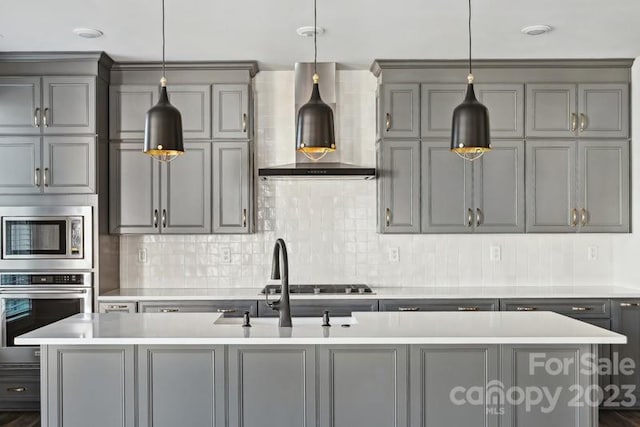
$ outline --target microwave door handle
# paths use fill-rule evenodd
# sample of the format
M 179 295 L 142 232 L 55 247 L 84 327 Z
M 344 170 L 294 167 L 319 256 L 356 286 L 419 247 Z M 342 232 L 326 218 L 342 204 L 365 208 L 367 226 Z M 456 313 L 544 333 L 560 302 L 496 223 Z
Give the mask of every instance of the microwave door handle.
M 82 296 L 88 293 L 86 289 L 71 289 L 67 290 L 55 289 L 23 289 L 4 289 L 0 290 L 0 296 L 5 295 L 9 295 L 13 296 L 18 295 L 44 295 L 42 294 L 51 295 L 78 295 Z

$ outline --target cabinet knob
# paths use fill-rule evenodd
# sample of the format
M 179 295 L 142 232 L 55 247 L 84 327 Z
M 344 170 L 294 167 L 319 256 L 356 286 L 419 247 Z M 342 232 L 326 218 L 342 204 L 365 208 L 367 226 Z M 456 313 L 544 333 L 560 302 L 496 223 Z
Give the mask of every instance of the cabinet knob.
M 34 127 L 40 127 L 39 118 L 40 112 L 40 108 L 36 108 L 34 114 Z
M 571 132 L 576 132 L 577 128 L 577 126 L 578 118 L 576 113 L 571 113 Z
M 473 223 L 473 210 L 470 208 L 468 208 L 467 214 L 467 227 L 471 227 Z
M 391 218 L 391 210 L 388 208 L 386 208 L 386 213 L 385 218 L 386 226 L 388 227 L 390 226 Z
M 247 131 L 247 115 L 245 112 L 242 116 L 242 132 L 246 133 Z
M 158 211 L 156 208 L 153 213 L 153 227 L 156 228 L 158 227 Z
M 572 227 L 576 227 L 578 222 L 578 212 L 575 208 L 571 210 L 571 225 Z
M 247 226 L 247 208 L 243 209 L 242 220 L 243 228 L 246 228 Z
M 27 387 L 22 386 L 20 387 L 10 387 L 6 389 L 7 392 L 14 393 L 22 393 L 27 391 L 28 390 Z
M 584 132 L 586 128 L 587 120 L 586 116 L 584 113 L 580 113 L 580 121 L 579 130 L 580 132 Z
M 386 118 L 385 125 L 386 131 L 389 131 L 391 127 L 391 115 L 388 113 L 386 113 Z
M 163 209 L 162 212 L 162 227 L 165 228 L 166 228 L 166 225 L 167 213 L 166 209 Z
M 588 217 L 587 212 L 585 208 L 582 208 L 580 212 L 581 222 L 581 226 L 586 226 L 588 222 Z
M 49 127 L 48 118 L 48 114 L 49 108 L 45 108 L 44 111 L 43 117 L 43 121 L 44 127 Z
M 34 185 L 38 187 L 40 187 L 40 168 L 36 168 L 35 170 L 34 177 Z
M 44 168 L 44 172 L 43 177 L 44 186 L 47 187 L 49 186 L 48 182 L 49 168 L 47 167 L 48 168 Z
M 480 226 L 482 224 L 483 220 L 483 213 L 481 209 L 480 208 L 476 208 L 476 226 Z

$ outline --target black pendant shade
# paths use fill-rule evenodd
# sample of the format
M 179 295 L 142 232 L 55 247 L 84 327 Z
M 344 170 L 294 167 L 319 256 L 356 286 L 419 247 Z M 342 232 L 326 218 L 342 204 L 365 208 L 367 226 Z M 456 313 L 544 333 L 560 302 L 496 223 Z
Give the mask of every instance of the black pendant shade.
M 184 153 L 182 122 L 181 115 L 178 109 L 172 105 L 169 101 L 166 87 L 163 82 L 160 92 L 160 98 L 157 104 L 147 112 L 145 122 L 144 153 L 148 154 L 161 161 L 169 161 Z
M 491 149 L 490 142 L 490 134 L 489 113 L 487 108 L 477 100 L 472 83 L 468 83 L 466 94 L 464 101 L 454 109 L 452 123 L 452 129 L 451 150 L 457 153 L 468 160 L 473 160 Z
M 326 153 L 335 151 L 336 147 L 335 143 L 334 118 L 332 109 L 320 97 L 318 78 L 317 73 L 314 77 L 314 83 L 311 96 L 308 102 L 299 109 L 297 118 L 296 135 L 296 147 L 297 151 L 304 153 L 313 160 L 314 158 L 308 155 L 310 153 L 325 155 Z

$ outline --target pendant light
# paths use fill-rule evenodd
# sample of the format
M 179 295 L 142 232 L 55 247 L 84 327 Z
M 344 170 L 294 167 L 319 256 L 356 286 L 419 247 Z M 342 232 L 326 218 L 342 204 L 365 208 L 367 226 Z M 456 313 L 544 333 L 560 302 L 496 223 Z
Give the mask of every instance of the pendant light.
M 490 139 L 489 113 L 487 108 L 477 100 L 473 86 L 474 77 L 472 73 L 471 42 L 471 0 L 468 1 L 468 10 L 469 66 L 468 83 L 464 101 L 454 109 L 453 116 L 452 127 L 451 150 L 466 160 L 472 161 L 481 157 L 486 152 L 491 150 Z
M 323 102 L 320 95 L 319 86 L 319 82 L 320 78 L 317 72 L 317 13 L 316 0 L 314 0 L 314 65 L 313 86 L 311 96 L 308 102 L 299 109 L 297 118 L 296 135 L 296 150 L 302 153 L 312 161 L 318 161 L 328 153 L 336 150 L 333 112 L 330 106 Z
M 165 0 L 162 0 L 162 74 L 159 102 L 146 113 L 145 126 L 144 145 L 143 152 L 162 162 L 168 162 L 180 155 L 184 153 L 182 123 L 181 115 L 178 109 L 169 102 L 166 85 L 167 85 L 166 73 L 165 54 Z

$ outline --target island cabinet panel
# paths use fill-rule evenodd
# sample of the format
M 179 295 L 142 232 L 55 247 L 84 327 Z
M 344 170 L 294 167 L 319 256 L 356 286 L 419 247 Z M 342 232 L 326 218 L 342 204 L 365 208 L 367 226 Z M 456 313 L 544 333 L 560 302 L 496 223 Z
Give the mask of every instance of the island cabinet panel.
M 49 408 L 46 427 L 85 427 L 89 424 L 93 427 L 135 427 L 135 355 L 134 346 L 43 346 L 42 351 L 45 356 L 40 360 L 44 363 L 42 376 L 46 379 L 46 400 L 43 404 Z
M 501 302 L 501 311 L 550 311 L 579 319 L 602 318 L 608 319 L 610 316 L 610 301 L 607 299 L 503 299 Z
M 498 378 L 499 364 L 498 346 L 463 346 L 411 345 L 410 358 L 411 427 L 440 427 L 445 426 L 468 427 L 498 427 L 499 408 L 492 406 L 491 397 L 486 394 Z M 474 395 L 482 401 L 477 403 L 467 401 L 467 392 L 473 388 L 481 391 Z
M 559 393 L 555 404 L 544 398 L 539 404 L 533 404 L 534 399 L 529 399 L 529 409 L 526 402 L 517 405 L 505 397 L 501 427 L 531 427 L 550 426 L 593 427 L 597 426 L 597 393 L 590 387 L 595 381 L 592 375 L 588 374 L 581 363 L 581 358 L 587 354 L 596 352 L 596 346 L 586 345 L 503 345 L 501 348 L 502 356 L 501 372 L 503 388 L 507 391 L 514 387 L 524 390 L 528 388 L 539 390 L 543 387 L 550 393 Z M 506 397 L 515 394 L 505 393 Z M 581 389 L 587 394 L 580 394 Z
M 500 308 L 497 299 L 431 299 L 427 300 L 415 299 L 395 299 L 391 300 L 379 300 L 379 311 L 400 311 L 404 312 L 425 311 L 496 311 Z
M 340 426 L 359 427 L 407 427 L 408 400 L 407 391 L 408 385 L 407 346 L 338 346 L 334 347 L 318 346 L 319 366 L 318 370 L 319 384 L 319 413 L 320 427 L 336 427 Z
M 303 300 L 296 300 L 291 305 L 291 315 L 297 317 L 321 317 L 325 311 L 329 311 L 331 317 L 346 317 L 351 316 L 353 312 L 357 312 L 378 311 L 378 300 L 360 300 L 356 301 L 350 300 L 319 300 L 315 301 Z M 264 300 L 258 302 L 258 315 L 261 317 L 277 317 L 279 313 L 269 307 Z M 268 299 L 278 299 L 280 296 L 273 296 Z
M 225 422 L 224 346 L 189 347 L 181 346 L 139 346 L 138 351 L 138 408 L 139 427 L 173 427 L 177 426 L 188 427 L 223 427 Z
M 308 427 L 316 427 L 316 363 L 315 358 L 316 350 L 314 346 L 228 346 L 228 382 L 229 426 L 240 427 L 281 427 L 285 426 Z
M 611 345 L 612 356 L 617 354 L 618 360 L 623 360 L 627 358 L 634 361 L 635 365 L 635 369 L 625 374 L 620 372 L 612 374 L 612 383 L 622 391 L 614 403 L 623 407 L 629 407 L 628 404 L 621 404 L 625 399 L 623 390 L 631 387 L 635 387 L 632 393 L 636 400 L 632 406 L 636 408 L 640 407 L 640 361 L 640 300 L 612 300 L 612 330 L 621 334 L 627 336 L 627 344 L 617 344 Z

